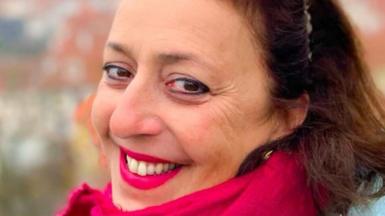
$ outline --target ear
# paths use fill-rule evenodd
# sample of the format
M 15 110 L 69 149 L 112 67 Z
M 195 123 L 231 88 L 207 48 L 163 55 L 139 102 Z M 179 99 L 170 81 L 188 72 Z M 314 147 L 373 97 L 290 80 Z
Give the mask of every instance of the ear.
M 291 133 L 303 123 L 307 115 L 310 101 L 309 96 L 307 93 L 303 93 L 300 97 L 294 100 L 291 100 L 284 106 L 283 110 L 278 111 L 278 112 L 276 116 L 277 124 L 275 136 L 274 136 L 276 139 L 282 137 L 289 135 Z
M 286 120 L 289 126 L 289 130 L 293 131 L 303 123 L 307 115 L 310 101 L 308 93 L 304 93 L 297 99 L 293 102 L 292 106 L 289 106 L 287 112 L 287 118 Z

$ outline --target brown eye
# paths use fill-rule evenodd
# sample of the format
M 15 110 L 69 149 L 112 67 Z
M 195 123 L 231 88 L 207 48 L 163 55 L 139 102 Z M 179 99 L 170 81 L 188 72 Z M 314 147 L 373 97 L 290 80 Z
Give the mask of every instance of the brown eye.
M 133 74 L 129 71 L 126 69 L 119 66 L 113 65 L 105 65 L 103 69 L 105 72 L 108 78 L 114 80 L 121 82 L 123 82 L 127 81 L 133 77 Z
M 178 78 L 167 82 L 166 85 L 169 89 L 171 91 L 175 93 L 187 94 L 190 95 L 197 95 L 207 93 L 210 89 L 204 84 L 199 81 L 191 79 L 185 78 Z

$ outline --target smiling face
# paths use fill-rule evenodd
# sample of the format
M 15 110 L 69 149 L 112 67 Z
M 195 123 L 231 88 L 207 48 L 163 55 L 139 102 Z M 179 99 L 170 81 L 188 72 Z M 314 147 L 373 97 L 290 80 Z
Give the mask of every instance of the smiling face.
M 116 15 L 107 43 L 104 56 L 104 74 L 99 85 L 93 108 L 93 122 L 103 144 L 103 149 L 108 158 L 111 175 L 114 203 L 126 210 L 132 210 L 162 203 L 220 183 L 234 177 L 246 155 L 259 146 L 282 135 L 281 120 L 273 115 L 269 90 L 271 85 L 266 72 L 261 65 L 261 57 L 256 50 L 246 25 L 235 9 L 224 3 L 218 1 L 196 0 L 170 0 L 166 1 L 150 0 L 123 0 Z

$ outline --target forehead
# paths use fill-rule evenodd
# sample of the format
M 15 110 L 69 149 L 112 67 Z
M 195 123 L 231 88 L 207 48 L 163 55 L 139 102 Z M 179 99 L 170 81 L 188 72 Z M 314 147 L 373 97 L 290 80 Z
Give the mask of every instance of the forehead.
M 161 0 L 122 0 L 117 13 L 117 19 L 122 18 L 125 23 L 131 26 L 148 26 L 164 28 L 176 27 L 181 28 L 181 27 L 207 30 L 212 29 L 213 31 L 222 30 L 222 33 L 230 33 L 229 28 L 233 31 L 240 29 L 240 16 L 229 4 L 222 1 L 214 0 Z
M 221 53 L 221 60 L 225 60 L 228 56 L 226 56 L 228 49 L 235 53 L 244 44 L 250 45 L 251 41 L 249 32 L 241 16 L 230 5 L 222 1 L 212 0 L 167 0 L 163 1 L 155 0 L 123 0 L 118 8 L 109 38 L 110 41 L 122 43 L 127 42 L 127 46 L 134 49 L 133 45 L 140 46 L 144 45 L 153 46 L 163 45 L 168 48 L 186 48 L 195 49 L 200 52 L 213 53 Z M 242 49 L 242 54 L 246 51 Z

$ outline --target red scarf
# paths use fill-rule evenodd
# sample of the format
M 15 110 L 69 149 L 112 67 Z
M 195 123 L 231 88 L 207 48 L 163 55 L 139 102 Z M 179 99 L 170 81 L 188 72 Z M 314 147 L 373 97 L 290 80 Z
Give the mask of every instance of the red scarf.
M 276 152 L 263 164 L 255 170 L 243 176 L 234 178 L 221 184 L 177 199 L 158 206 L 155 206 L 136 211 L 124 212 L 115 207 L 112 203 L 111 192 L 111 187 L 109 184 L 104 192 L 93 189 L 84 184 L 72 193 L 67 206 L 63 211 L 57 214 L 57 216 L 154 216 L 158 215 L 201 216 L 210 216 L 215 215 L 228 216 L 241 215 L 250 216 L 254 215 L 263 216 L 312 216 L 317 214 L 310 189 L 307 185 L 305 172 L 296 154 L 290 154 L 282 152 Z

